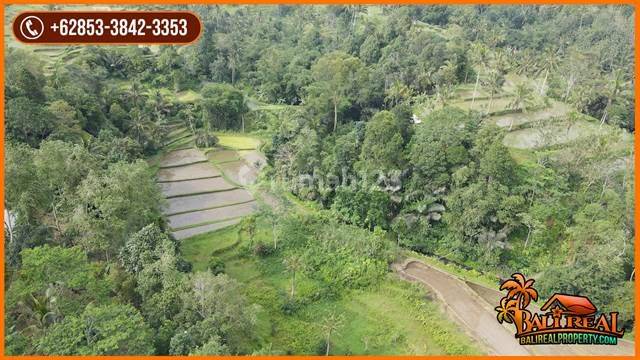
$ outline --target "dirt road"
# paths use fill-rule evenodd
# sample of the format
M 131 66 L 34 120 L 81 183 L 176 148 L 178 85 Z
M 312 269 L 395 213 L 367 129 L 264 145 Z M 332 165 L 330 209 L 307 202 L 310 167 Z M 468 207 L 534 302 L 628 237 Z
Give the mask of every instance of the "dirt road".
M 615 346 L 589 345 L 548 345 L 520 346 L 514 335 L 514 331 L 511 326 L 498 324 L 493 308 L 498 304 L 492 304 L 479 295 L 478 290 L 492 295 L 496 290 L 488 289 L 474 289 L 463 281 L 455 277 L 416 260 L 409 260 L 401 264 L 394 264 L 394 269 L 405 279 L 418 282 L 424 285 L 436 295 L 452 318 L 459 323 L 469 335 L 485 346 L 488 353 L 496 355 L 634 355 L 634 346 L 632 342 L 622 340 Z M 474 283 L 474 287 L 481 286 Z

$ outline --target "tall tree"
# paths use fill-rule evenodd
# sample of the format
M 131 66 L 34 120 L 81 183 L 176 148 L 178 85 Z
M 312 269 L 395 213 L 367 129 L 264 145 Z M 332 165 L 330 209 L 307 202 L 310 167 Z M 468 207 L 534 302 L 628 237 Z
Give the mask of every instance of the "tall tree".
M 332 106 L 333 118 L 333 132 L 337 129 L 339 112 L 345 108 L 351 106 L 353 102 L 357 101 L 367 78 L 367 72 L 366 68 L 359 59 L 342 52 L 334 52 L 321 57 L 312 68 L 312 74 L 315 81 L 308 87 L 309 93 L 321 103 L 327 102 Z

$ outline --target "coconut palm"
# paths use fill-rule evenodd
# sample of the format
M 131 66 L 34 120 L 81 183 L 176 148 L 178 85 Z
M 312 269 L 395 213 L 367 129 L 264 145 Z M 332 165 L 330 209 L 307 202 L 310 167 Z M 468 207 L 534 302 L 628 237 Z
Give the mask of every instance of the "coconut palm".
M 601 120 L 600 126 L 602 126 L 606 121 L 610 107 L 615 99 L 618 97 L 625 87 L 630 87 L 630 82 L 625 79 L 625 73 L 621 68 L 617 68 L 612 71 L 606 81 L 605 87 L 606 91 L 607 103 L 604 109 L 603 114 Z
M 442 108 L 446 107 L 453 96 L 453 90 L 451 85 L 446 84 L 441 86 L 442 85 L 437 84 L 435 88 L 436 94 L 436 101 L 441 104 Z
M 342 327 L 344 322 L 344 318 L 342 315 L 338 314 L 334 311 L 330 312 L 323 320 L 321 324 L 321 327 L 326 337 L 325 342 L 326 340 L 326 346 L 325 355 L 328 356 L 330 352 L 330 345 L 331 335 L 337 331 Z
M 155 90 L 152 94 L 152 101 L 154 110 L 154 114 L 160 119 L 164 118 L 165 115 L 170 112 L 169 104 L 167 103 L 159 90 Z
M 295 295 L 295 287 L 296 275 L 302 268 L 304 263 L 302 257 L 298 255 L 292 255 L 284 259 L 283 263 L 285 266 L 288 272 L 290 272 L 292 276 L 291 281 L 291 297 L 293 298 Z
M 554 50 L 548 47 L 544 53 L 544 54 L 540 63 L 540 73 L 545 73 L 542 82 L 540 83 L 538 91 L 541 96 L 545 94 L 546 88 L 546 84 L 548 79 L 548 75 L 558 67 L 559 61 L 559 56 L 558 51 Z
M 532 90 L 526 83 L 522 82 L 522 83 L 517 84 L 512 94 L 513 100 L 509 103 L 508 108 L 516 110 L 521 110 L 524 114 L 533 105 L 533 101 Z M 509 130 L 511 130 L 513 125 L 513 117 L 511 117 L 511 121 L 510 123 Z
M 518 305 L 521 310 L 527 307 L 532 299 L 537 301 L 538 297 L 538 291 L 532 287 L 535 281 L 534 279 L 526 280 L 524 276 L 519 273 L 512 274 L 512 279 L 506 281 L 501 285 L 500 290 L 508 290 L 506 297 L 508 299 L 514 299 L 518 300 Z
M 43 295 L 36 295 L 30 294 L 25 301 L 21 301 L 18 305 L 22 310 L 18 319 L 26 324 L 25 331 L 37 334 L 43 333 L 47 327 L 57 322 L 61 317 L 58 311 L 56 303 L 55 289 L 54 285 L 50 285 Z
M 488 49 L 484 44 L 480 43 L 473 43 L 471 49 L 471 58 L 473 62 L 481 67 L 482 72 L 486 72 L 487 64 L 489 60 L 489 53 Z M 475 100 L 480 82 L 480 69 L 476 69 L 476 77 L 472 99 L 471 106 L 474 106 Z
M 127 93 L 127 97 L 131 102 L 134 107 L 136 107 L 143 101 L 144 97 L 143 93 L 142 95 L 142 90 L 139 84 L 139 83 L 134 81 L 131 86 L 131 87 Z
M 143 110 L 137 108 L 131 109 L 131 123 L 128 132 L 133 135 L 140 145 L 147 136 L 147 135 L 151 128 L 151 124 L 147 115 Z
M 493 68 L 488 71 L 485 79 L 484 80 L 485 85 L 489 91 L 489 102 L 486 110 L 486 114 L 490 113 L 491 108 L 495 95 L 499 93 L 502 89 L 505 80 L 503 74 L 497 69 Z
M 531 75 L 532 71 L 538 67 L 537 61 L 533 51 L 529 49 L 523 49 L 518 52 L 519 55 L 514 70 L 517 75 Z
M 395 83 L 385 91 L 386 94 L 385 101 L 390 108 L 395 106 L 403 102 L 412 97 L 413 93 L 411 88 L 408 87 L 404 84 L 398 81 Z

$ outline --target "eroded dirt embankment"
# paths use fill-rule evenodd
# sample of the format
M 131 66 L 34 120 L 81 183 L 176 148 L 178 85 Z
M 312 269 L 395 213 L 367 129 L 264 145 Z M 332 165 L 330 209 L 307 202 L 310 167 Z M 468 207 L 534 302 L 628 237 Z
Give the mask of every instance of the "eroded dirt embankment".
M 520 346 L 514 335 L 514 330 L 511 324 L 498 324 L 493 308 L 501 296 L 499 292 L 473 283 L 469 283 L 417 260 L 407 260 L 401 264 L 399 263 L 393 265 L 394 270 L 402 277 L 408 280 L 421 283 L 437 296 L 450 316 L 472 337 L 484 346 L 488 353 L 496 355 L 634 355 L 634 343 L 624 340 L 619 340 L 618 345 L 613 346 L 605 345 L 546 345 Z

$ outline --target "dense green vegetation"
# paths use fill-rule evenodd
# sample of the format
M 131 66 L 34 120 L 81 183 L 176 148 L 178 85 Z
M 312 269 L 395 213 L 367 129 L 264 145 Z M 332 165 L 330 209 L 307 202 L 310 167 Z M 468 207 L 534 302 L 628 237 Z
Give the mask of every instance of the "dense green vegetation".
M 11 47 L 5 48 L 5 215 L 6 351 L 10 354 L 463 354 L 482 353 L 420 288 L 403 282 L 390 273 L 389 266 L 407 249 L 443 258 L 491 277 L 507 277 L 516 270 L 534 278 L 543 298 L 559 291 L 589 296 L 601 311 L 619 311 L 626 330 L 633 329 L 634 234 L 633 120 L 634 116 L 632 6 L 188 6 L 200 15 L 206 29 L 197 44 L 183 47 L 73 47 L 52 61 L 45 52 Z M 155 180 L 157 160 L 164 152 L 189 146 L 255 149 L 260 142 L 269 162 L 253 191 L 278 198 L 281 206 L 268 206 L 234 226 L 178 241 L 173 238 L 162 210 L 165 201 Z

